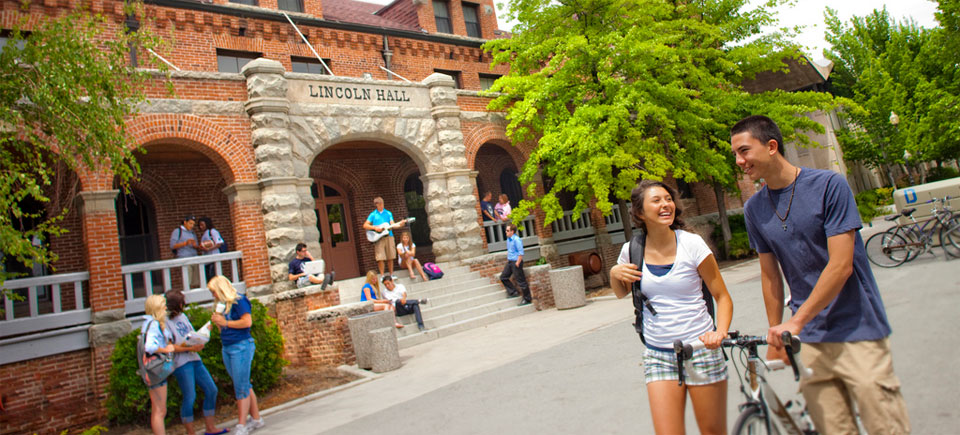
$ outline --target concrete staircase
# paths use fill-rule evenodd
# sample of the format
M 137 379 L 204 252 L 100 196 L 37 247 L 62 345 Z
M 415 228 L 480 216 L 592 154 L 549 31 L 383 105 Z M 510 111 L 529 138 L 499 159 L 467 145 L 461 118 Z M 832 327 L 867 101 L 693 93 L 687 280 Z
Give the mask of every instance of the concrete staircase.
M 419 299 L 428 298 L 428 304 L 420 307 L 427 330 L 420 333 L 413 315 L 403 316 L 398 320 L 406 326 L 397 330 L 398 340 L 401 349 L 500 321 L 536 311 L 533 305 L 519 307 L 520 298 L 506 299 L 505 289 L 499 283 L 491 284 L 489 279 L 483 277 L 477 272 L 471 272 L 468 267 L 449 264 L 438 264 L 444 272 L 444 277 L 438 280 L 423 282 L 410 280 L 406 270 L 395 270 L 396 281 L 406 287 L 409 299 Z M 338 282 L 341 304 L 359 302 L 361 289 L 365 279 L 361 277 Z

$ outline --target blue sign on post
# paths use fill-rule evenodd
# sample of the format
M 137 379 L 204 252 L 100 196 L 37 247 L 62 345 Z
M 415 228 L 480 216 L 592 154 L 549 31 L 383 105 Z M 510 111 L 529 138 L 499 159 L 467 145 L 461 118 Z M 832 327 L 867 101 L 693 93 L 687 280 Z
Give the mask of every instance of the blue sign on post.
M 903 190 L 906 203 L 909 204 L 917 202 L 917 195 L 915 190 L 911 188 L 910 188 Z

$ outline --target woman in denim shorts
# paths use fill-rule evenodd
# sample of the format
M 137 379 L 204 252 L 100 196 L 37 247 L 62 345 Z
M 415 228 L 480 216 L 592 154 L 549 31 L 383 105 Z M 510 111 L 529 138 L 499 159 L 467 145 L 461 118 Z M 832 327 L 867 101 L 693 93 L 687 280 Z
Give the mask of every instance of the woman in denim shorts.
M 208 287 L 217 302 L 210 320 L 219 327 L 222 346 L 222 354 L 225 367 L 232 379 L 238 406 L 238 424 L 230 434 L 244 435 L 263 426 L 264 422 L 260 416 L 256 396 L 250 382 L 251 366 L 255 350 L 255 344 L 250 332 L 252 321 L 250 301 L 243 295 L 238 295 L 231 283 L 224 276 L 216 276 L 209 281 Z M 247 419 L 248 413 L 251 418 L 248 423 Z
M 659 434 L 685 433 L 684 416 L 686 396 L 690 396 L 699 430 L 704 434 L 726 434 L 726 402 L 727 374 L 724 358 L 719 347 L 728 330 L 732 318 L 733 304 L 719 271 L 717 262 L 708 246 L 699 235 L 682 230 L 685 225 L 679 218 L 682 212 L 674 200 L 679 197 L 672 188 L 661 182 L 642 180 L 632 192 L 632 215 L 635 225 L 646 233 L 642 270 L 630 262 L 629 243 L 623 245 L 617 265 L 611 269 L 611 286 L 619 298 L 630 295 L 633 283 L 640 281 L 643 294 L 648 297 L 657 314 L 645 310 L 642 325 L 646 347 L 643 360 L 647 390 L 655 431 Z M 706 377 L 705 381 L 696 382 L 687 380 L 679 386 L 679 373 L 672 345 L 676 339 L 688 344 L 697 340 L 703 341 L 706 348 L 695 353 L 692 359 L 694 369 Z M 716 328 L 707 310 L 701 287 L 705 281 L 716 302 Z

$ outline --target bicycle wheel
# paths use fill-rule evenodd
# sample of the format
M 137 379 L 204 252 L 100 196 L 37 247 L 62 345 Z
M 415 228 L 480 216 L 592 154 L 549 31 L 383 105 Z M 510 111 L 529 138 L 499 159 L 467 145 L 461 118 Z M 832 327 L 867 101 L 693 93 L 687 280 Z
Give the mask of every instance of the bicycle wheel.
M 939 236 L 940 236 L 941 245 L 948 255 L 955 257 L 960 257 L 960 217 L 955 216 L 948 222 L 948 226 L 941 228 Z
M 868 259 L 874 264 L 881 267 L 895 267 L 900 265 L 906 261 L 909 255 L 908 244 L 905 238 L 899 235 L 884 232 L 878 233 L 870 237 L 865 244 L 865 248 Z
M 749 406 L 739 415 L 735 423 L 732 431 L 732 435 L 776 435 L 780 433 L 775 426 L 772 426 L 772 431 L 768 432 L 765 418 L 759 407 L 755 406 Z
M 907 256 L 906 261 L 911 261 L 924 252 L 925 252 L 927 245 L 922 243 L 924 239 L 924 233 L 913 227 L 901 227 L 898 233 L 897 228 L 899 227 L 893 227 L 886 232 L 890 234 L 897 234 L 903 237 L 908 242 L 907 251 Z

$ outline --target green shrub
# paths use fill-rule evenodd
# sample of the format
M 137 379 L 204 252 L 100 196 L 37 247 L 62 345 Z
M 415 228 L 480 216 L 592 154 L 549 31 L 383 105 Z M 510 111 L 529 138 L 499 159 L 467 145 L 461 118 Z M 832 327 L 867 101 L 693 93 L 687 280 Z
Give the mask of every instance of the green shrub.
M 960 177 L 960 172 L 955 169 L 951 167 L 944 166 L 937 168 L 935 167 L 929 170 L 926 180 L 927 182 L 931 182 L 944 180 L 953 178 Z
M 862 222 L 869 223 L 875 218 L 883 213 L 880 207 L 893 204 L 893 200 L 892 196 L 893 188 L 879 188 L 877 189 L 863 191 L 855 195 L 855 199 Z
M 742 214 L 728 215 L 728 220 L 731 232 L 731 239 L 728 246 L 727 259 L 735 259 L 747 257 L 753 255 L 754 251 L 750 248 L 748 234 L 746 229 L 745 218 Z M 723 240 L 721 224 L 718 219 L 714 224 L 714 229 L 712 233 L 712 238 L 716 246 L 723 247 Z
M 111 366 L 107 401 L 108 419 L 120 423 L 145 423 L 149 421 L 150 403 L 148 390 L 136 373 L 138 366 L 136 358 L 138 329 L 119 339 L 111 356 Z M 251 300 L 253 322 L 251 333 L 256 343 L 256 349 L 251 370 L 251 382 L 257 392 L 267 391 L 276 386 L 282 374 L 282 368 L 289 363 L 283 357 L 283 339 L 275 320 L 267 314 L 267 308 L 257 300 Z M 215 327 L 211 329 L 211 339 L 199 354 L 219 389 L 218 400 L 234 400 L 233 384 L 223 364 L 219 331 Z M 167 422 L 178 416 L 182 394 L 172 374 L 168 380 Z M 184 311 L 196 330 L 210 320 L 211 311 L 192 304 Z M 195 415 L 201 415 L 202 392 L 198 388 Z

